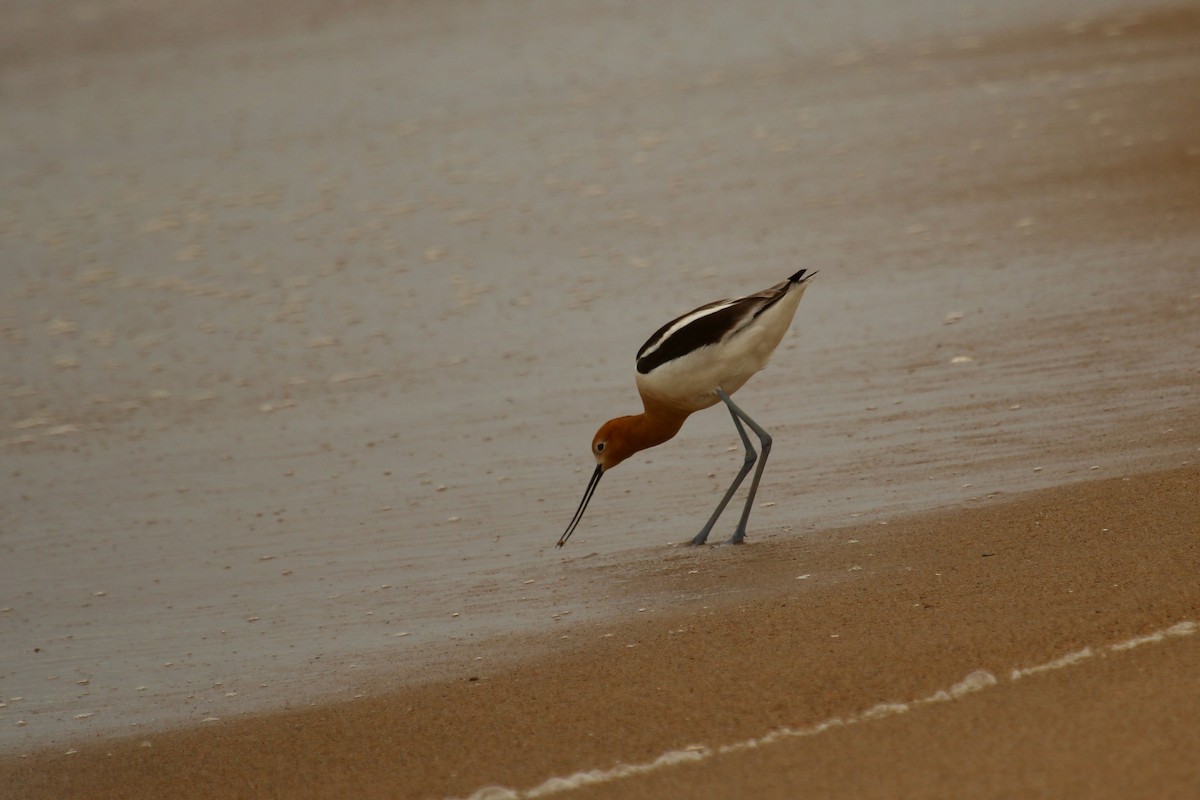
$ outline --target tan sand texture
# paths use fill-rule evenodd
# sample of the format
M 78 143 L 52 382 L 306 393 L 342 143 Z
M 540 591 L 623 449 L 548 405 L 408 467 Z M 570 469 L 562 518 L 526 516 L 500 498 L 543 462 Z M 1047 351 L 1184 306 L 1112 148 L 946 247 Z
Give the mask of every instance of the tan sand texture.
M 571 791 L 623 796 L 1196 796 L 1195 724 L 1197 452 L 1200 445 L 1200 17 L 1192 7 L 1099 2 L 815 6 L 762 1 L 742 4 L 376 3 L 171 3 L 7 4 L 0 39 L 0 256 L 5 272 L 0 302 L 0 778 L 25 796 L 466 796 L 492 784 L 525 793 L 551 779 L 680 757 L 684 763 Z M 695 305 L 771 285 L 802 266 L 821 270 L 774 361 L 736 399 L 776 437 L 746 548 L 686 549 L 742 458 L 727 414 L 697 414 L 675 440 L 613 470 L 565 551 L 553 551 L 591 468 L 586 444 L 603 419 L 635 410 L 633 352 L 663 321 Z M 997 682 L 948 702 L 920 703 L 982 669 Z M 721 747 L 841 720 L 840 725 L 723 755 Z M 1010 673 L 1087 650 L 1088 658 L 1013 681 Z M 1112 647 L 1174 629 L 1132 650 Z
M 610 623 L 551 634 L 499 643 L 532 656 L 522 668 L 476 666 L 421 687 L 298 712 L 260 716 L 173 733 L 85 745 L 75 754 L 52 753 L 4 762 L 5 779 L 35 797 L 466 796 L 490 785 L 528 791 L 553 778 L 655 762 L 668 752 L 743 744 L 783 729 L 806 729 L 836 721 L 828 730 L 586 786 L 571 797 L 760 796 L 993 796 L 1187 797 L 1200 785 L 1197 672 L 1200 645 L 1195 496 L 1200 470 L 1191 468 L 1048 490 L 984 508 L 911 517 L 890 525 L 831 530 L 818 545 L 796 540 L 716 551 L 688 549 L 599 573 L 608 585 L 620 588 L 625 613 Z M 981 671 L 997 683 L 948 701 L 919 703 Z M 857 721 L 897 702 L 913 707 Z M 1129 646 L 1174 627 L 1177 634 Z

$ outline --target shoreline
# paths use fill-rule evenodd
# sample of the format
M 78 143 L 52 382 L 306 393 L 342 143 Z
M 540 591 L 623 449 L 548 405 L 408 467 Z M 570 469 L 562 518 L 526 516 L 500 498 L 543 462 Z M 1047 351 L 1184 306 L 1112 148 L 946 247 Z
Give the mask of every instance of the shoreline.
M 0 315 L 9 361 L 0 382 L 0 782 L 33 797 L 486 797 L 571 788 L 576 796 L 1198 796 L 1195 683 L 1200 474 L 1200 232 L 1200 8 L 1127 0 L 907 5 L 454 3 L 268 3 L 249 16 L 230 3 L 98 2 L 65 15 L 15 4 L 0 102 L 7 127 L 0 246 L 11 272 Z M 746 547 L 685 548 L 742 460 L 726 414 L 697 415 L 682 436 L 607 477 L 566 552 L 553 549 L 591 469 L 587 444 L 598 422 L 635 404 L 631 355 L 671 312 L 774 282 L 802 267 L 823 270 L 772 363 L 737 400 L 776 437 Z
M 855 780 L 868 796 L 894 784 L 929 787 L 934 774 L 961 790 L 986 779 L 992 791 L 1027 792 L 1038 786 L 1094 790 L 1094 796 L 1123 796 L 1105 781 L 1105 764 L 1086 777 L 1043 756 L 1037 783 L 1017 766 L 1015 744 L 1045 727 L 1071 729 L 1070 712 L 1051 684 L 1070 693 L 1092 684 L 1091 713 L 1108 720 L 1135 693 L 1149 703 L 1170 696 L 1173 712 L 1139 735 L 1156 737 L 1161 762 L 1140 764 L 1139 786 L 1171 791 L 1200 788 L 1200 776 L 1180 761 L 1200 740 L 1184 707 L 1200 712 L 1200 700 L 1187 692 L 1190 675 L 1169 670 L 1196 654 L 1198 638 L 1179 632 L 1200 620 L 1195 502 L 1200 467 L 1189 467 L 1038 491 L 984 506 L 918 514 L 891 522 L 742 547 L 675 550 L 627 565 L 598 568 L 638 610 L 610 623 L 584 624 L 550 634 L 496 639 L 493 647 L 540 654 L 517 667 L 465 662 L 448 679 L 309 709 L 224 720 L 195 728 L 82 744 L 71 754 L 42 752 L 0 760 L 4 782 L 25 787 L 27 797 L 257 796 L 282 792 L 290 796 L 465 797 L 488 785 L 527 790 L 553 778 L 755 740 L 776 731 L 862 717 L 870 722 L 830 734 L 771 743 L 580 787 L 571 796 L 652 797 L 676 790 L 707 797 L 747 785 L 747 761 L 781 759 L 778 769 L 807 783 L 846 774 L 848 748 L 872 740 L 870 764 Z M 1000 684 L 911 715 L 887 709 L 950 690 L 981 670 Z M 1110 731 L 1083 725 L 1057 745 L 1087 753 L 1125 741 L 1128 732 L 1114 722 Z M 898 767 L 887 759 L 911 728 L 922 731 L 926 756 Z M 947 750 L 960 750 L 965 762 L 990 765 L 983 776 L 948 767 L 942 760 Z M 1011 754 L 971 749 L 971 737 L 1001 738 L 1015 747 Z M 1004 736 L 977 717 L 983 704 L 1008 720 Z M 788 752 L 802 748 L 822 766 L 810 772 Z M 1160 647 L 1119 646 L 1157 633 Z M 788 796 L 786 781 L 778 792 L 764 784 L 760 797 Z M 1012 679 L 1013 670 L 1026 670 L 1029 680 Z

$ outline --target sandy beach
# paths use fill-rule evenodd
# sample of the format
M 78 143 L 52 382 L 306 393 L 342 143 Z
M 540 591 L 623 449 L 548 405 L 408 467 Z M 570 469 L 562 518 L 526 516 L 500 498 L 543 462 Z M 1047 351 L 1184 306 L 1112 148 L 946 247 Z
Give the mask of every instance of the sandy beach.
M 1193 7 L 1124 2 L 859 4 L 327 3 L 145 3 L 7 4 L 0 39 L 0 253 L 7 287 L 0 301 L 0 783 L 23 797 L 796 797 L 1192 797 L 1200 795 L 1200 581 L 1200 14 Z M 686 548 L 742 459 L 726 414 L 699 413 L 673 441 L 613 470 L 566 549 L 553 549 L 592 468 L 587 442 L 603 419 L 636 410 L 632 354 L 663 321 L 703 302 L 770 286 L 801 266 L 821 270 L 772 364 L 736 397 L 776 437 L 746 546 Z
M 299 711 L 255 716 L 171 733 L 90 743 L 70 755 L 46 753 L 4 762 L 4 778 L 28 797 L 521 797 L 563 792 L 582 797 L 751 796 L 955 797 L 980 796 L 1189 797 L 1200 784 L 1197 674 L 1200 640 L 1195 495 L 1200 469 L 1194 467 L 1041 491 L 985 508 L 912 516 L 896 523 L 830 530 L 819 542 L 790 541 L 716 550 L 678 550 L 617 568 L 578 567 L 572 571 L 615 588 L 621 613 L 602 625 L 562 626 L 563 633 L 507 638 L 491 646 L 521 653 L 519 664 L 450 663 L 427 685 Z

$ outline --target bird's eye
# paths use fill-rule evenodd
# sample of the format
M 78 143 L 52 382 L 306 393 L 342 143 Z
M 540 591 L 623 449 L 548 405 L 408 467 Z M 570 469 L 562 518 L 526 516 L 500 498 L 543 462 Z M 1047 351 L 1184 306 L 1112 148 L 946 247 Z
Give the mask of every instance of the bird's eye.
M 595 446 L 595 452 L 599 453 L 603 452 L 605 448 L 605 442 L 598 442 Z

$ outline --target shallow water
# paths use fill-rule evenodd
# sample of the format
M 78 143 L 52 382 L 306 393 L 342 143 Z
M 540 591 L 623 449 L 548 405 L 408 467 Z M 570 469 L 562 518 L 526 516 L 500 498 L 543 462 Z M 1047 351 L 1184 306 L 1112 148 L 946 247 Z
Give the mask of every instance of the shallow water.
M 632 354 L 663 320 L 709 300 L 768 287 L 803 265 L 821 269 L 772 365 L 737 396 L 776 441 L 751 524 L 752 538 L 819 536 L 831 526 L 1195 459 L 1196 446 L 1172 426 L 1194 415 L 1200 350 L 1195 118 L 1196 16 L 1105 15 L 1106 3 L 980 10 L 949 3 L 807 12 L 767 3 L 732 20 L 718 3 L 704 13 L 519 5 L 371 11 L 305 34 L 280 26 L 241 38 L 222 28 L 199 42 L 117 47 L 12 62 L 4 74 L 1 225 L 3 369 L 0 379 L 0 639 L 0 748 L 19 749 L 362 693 L 383 675 L 419 681 L 437 658 L 483 659 L 494 635 L 610 614 L 598 566 L 691 538 L 741 461 L 733 426 L 716 410 L 692 418 L 677 439 L 608 475 L 568 548 L 552 548 L 585 486 L 591 433 L 607 417 L 637 410 Z

